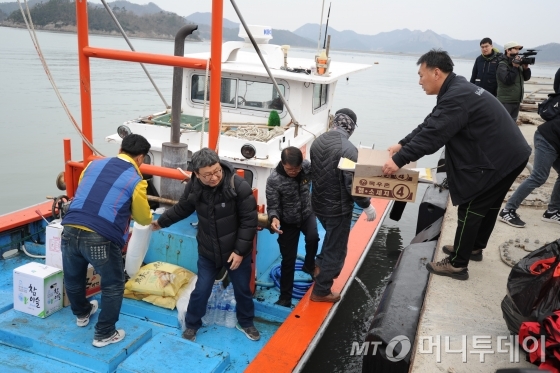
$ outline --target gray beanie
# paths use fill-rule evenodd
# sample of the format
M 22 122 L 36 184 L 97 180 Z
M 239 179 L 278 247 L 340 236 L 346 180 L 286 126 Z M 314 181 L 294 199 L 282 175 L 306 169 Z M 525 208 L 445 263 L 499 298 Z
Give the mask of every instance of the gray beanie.
M 352 118 L 346 114 L 340 113 L 334 117 L 333 124 L 335 128 L 341 128 L 345 130 L 349 135 L 352 135 L 355 129 L 356 125 L 356 124 Z

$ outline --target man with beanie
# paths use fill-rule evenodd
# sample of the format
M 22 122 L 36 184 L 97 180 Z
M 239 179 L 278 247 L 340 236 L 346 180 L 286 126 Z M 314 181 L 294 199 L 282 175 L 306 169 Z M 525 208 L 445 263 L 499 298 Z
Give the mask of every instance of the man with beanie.
M 498 89 L 497 94 L 497 98 L 503 105 L 514 120 L 517 121 L 521 102 L 523 101 L 524 89 L 524 81 L 528 81 L 531 77 L 531 71 L 528 64 L 520 65 L 520 60 L 519 51 L 524 48 L 518 42 L 509 42 L 504 45 L 505 57 L 498 65 L 497 72 Z
M 497 89 L 496 72 L 498 63 L 502 55 L 498 50 L 493 47 L 491 39 L 487 37 L 480 40 L 481 55 L 476 58 L 473 68 L 470 82 L 478 86 L 483 88 L 495 96 L 497 95 Z
M 338 170 L 338 164 L 341 157 L 348 158 L 356 163 L 358 154 L 357 148 L 349 140 L 356 127 L 357 119 L 356 114 L 351 110 L 346 108 L 337 111 L 333 121 L 333 129 L 321 135 L 313 142 L 310 151 L 312 178 L 312 208 L 326 232 L 321 251 L 317 257 L 314 275 L 315 282 L 310 299 L 316 302 L 336 302 L 340 300 L 340 294 L 331 292 L 333 281 L 340 273 L 343 267 L 346 255 L 354 202 L 364 209 L 368 221 L 373 221 L 377 215 L 375 209 L 370 203 L 370 197 L 355 197 L 351 195 L 351 189 L 353 176 L 351 172 Z
M 458 206 L 457 227 L 453 246 L 447 245 L 443 247 L 443 252 L 449 255 L 441 261 L 428 263 L 426 267 L 432 274 L 451 277 L 460 280 L 468 280 L 468 265 L 470 260 L 480 261 L 494 227 L 503 201 L 509 189 L 528 161 L 531 150 L 516 124 L 495 98 L 487 91 L 470 83 L 464 78 L 453 73 L 453 62 L 446 51 L 432 50 L 418 58 L 420 83 L 427 95 L 437 95 L 436 106 L 418 127 L 396 144 L 389 147 L 390 158 L 383 167 L 384 174 L 391 175 L 406 164 L 416 161 L 425 155 L 432 154 L 445 145 L 445 162 L 450 195 L 453 204 Z

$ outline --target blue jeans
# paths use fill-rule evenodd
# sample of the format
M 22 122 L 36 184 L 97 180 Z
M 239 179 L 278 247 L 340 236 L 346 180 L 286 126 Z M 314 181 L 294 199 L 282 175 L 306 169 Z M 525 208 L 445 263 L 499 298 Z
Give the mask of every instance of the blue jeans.
M 92 306 L 86 298 L 86 281 L 88 264 L 91 263 L 95 270 L 101 277 L 101 311 L 95 328 L 94 339 L 103 339 L 112 336 L 116 330 L 115 325 L 118 320 L 123 299 L 125 278 L 121 247 L 98 234 L 69 226 L 65 226 L 63 231 L 61 245 L 63 260 L 64 283 L 73 314 L 79 317 L 89 314 Z
M 217 268 L 215 262 L 200 255 L 199 254 L 197 263 L 198 271 L 198 276 L 195 288 L 191 294 L 185 318 L 187 328 L 198 330 L 202 325 L 201 319 L 205 315 L 208 301 L 211 294 L 215 279 L 221 268 Z M 250 287 L 251 271 L 251 255 L 247 255 L 242 261 L 238 268 L 234 270 L 229 269 L 230 262 L 226 264 L 229 277 L 233 285 L 235 300 L 236 298 L 236 312 L 238 323 L 244 328 L 254 326 L 253 322 L 254 316 L 254 306 Z
M 325 296 L 330 294 L 334 280 L 340 273 L 343 267 L 347 252 L 348 241 L 351 227 L 352 214 L 351 212 L 345 215 L 334 217 L 324 217 L 318 216 L 319 221 L 325 230 L 325 235 L 322 247 L 321 252 L 316 259 L 316 263 L 320 270 L 319 274 L 315 279 L 315 283 L 312 292 L 317 296 Z
M 549 176 L 552 167 L 560 174 L 560 157 L 555 148 L 547 142 L 537 129 L 534 135 L 534 161 L 533 170 L 531 174 L 517 189 L 508 200 L 505 207 L 507 209 L 517 209 L 521 203 L 532 191 L 545 183 Z M 549 211 L 560 210 L 560 176 L 556 181 L 552 191 L 550 202 L 548 206 Z

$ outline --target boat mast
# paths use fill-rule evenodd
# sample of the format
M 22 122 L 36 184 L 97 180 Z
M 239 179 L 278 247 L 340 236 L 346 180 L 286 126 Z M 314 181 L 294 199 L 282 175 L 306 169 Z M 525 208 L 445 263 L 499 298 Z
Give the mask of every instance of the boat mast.
M 79 64 L 80 84 L 81 115 L 82 123 L 82 132 L 89 142 L 93 144 L 92 131 L 92 110 L 91 103 L 90 66 L 89 59 L 83 51 L 85 47 L 89 46 L 87 1 L 76 1 L 77 17 L 78 57 Z M 88 159 L 93 155 L 93 152 L 85 142 L 82 142 L 84 167 L 89 163 Z
M 220 125 L 220 120 L 221 104 L 220 100 L 221 94 L 221 71 L 222 49 L 222 36 L 223 32 L 222 28 L 223 20 L 223 0 L 212 0 L 211 52 L 210 65 L 211 72 L 210 81 L 209 129 L 208 134 L 208 147 L 216 151 L 218 139 L 221 130 Z

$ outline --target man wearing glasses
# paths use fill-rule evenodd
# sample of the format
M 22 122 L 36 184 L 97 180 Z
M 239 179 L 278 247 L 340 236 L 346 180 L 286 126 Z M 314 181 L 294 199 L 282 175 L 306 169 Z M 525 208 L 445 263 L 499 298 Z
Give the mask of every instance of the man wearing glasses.
M 291 146 L 284 149 L 281 154 L 281 160 L 268 178 L 266 187 L 267 209 L 271 229 L 279 234 L 278 241 L 282 257 L 280 285 L 280 296 L 276 304 L 287 307 L 291 307 L 292 293 L 300 232 L 304 233 L 306 255 L 302 270 L 312 276 L 315 268 L 315 256 L 317 252 L 319 239 L 317 227 L 316 217 L 311 208 L 310 186 L 311 178 L 311 163 L 307 160 L 303 160 L 303 154 L 299 148 Z
M 186 340 L 195 341 L 197 331 L 202 325 L 202 321 L 216 276 L 224 266 L 227 270 L 232 283 L 237 304 L 237 328 L 253 341 L 260 340 L 260 334 L 253 324 L 254 308 L 250 286 L 251 268 L 251 256 L 257 225 L 257 217 L 256 202 L 249 184 L 235 173 L 233 166 L 227 161 L 220 160 L 217 153 L 206 147 L 193 154 L 192 160 L 193 174 L 185 188 L 185 192 L 178 203 L 166 211 L 151 225 L 154 230 L 167 227 L 189 216 L 196 211 L 199 220 L 197 236 L 198 248 L 198 277 L 195 288 L 191 295 L 185 319 L 186 328 L 182 335 Z

